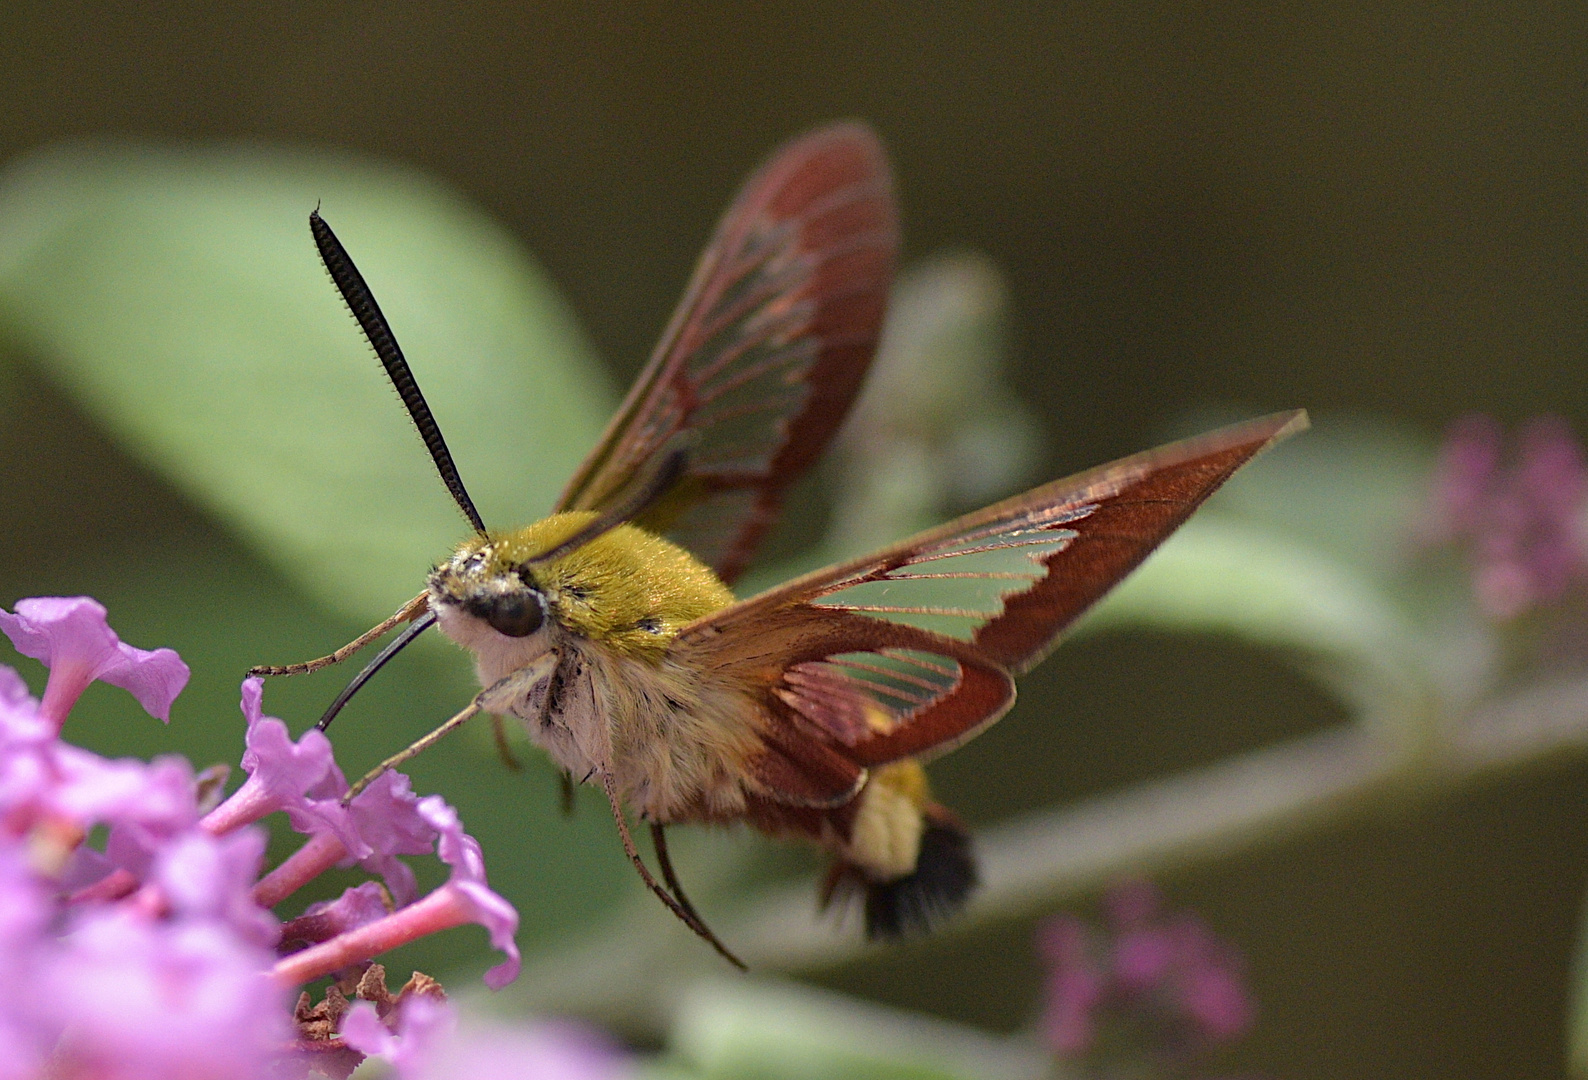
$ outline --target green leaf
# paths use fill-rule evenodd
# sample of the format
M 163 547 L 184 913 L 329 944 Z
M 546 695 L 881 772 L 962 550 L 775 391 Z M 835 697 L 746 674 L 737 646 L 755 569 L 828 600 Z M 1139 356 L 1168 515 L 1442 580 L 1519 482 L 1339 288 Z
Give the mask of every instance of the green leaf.
M 1359 708 L 1390 706 L 1399 715 L 1437 682 L 1443 653 L 1471 636 L 1444 596 L 1419 577 L 1414 531 L 1425 498 L 1430 448 L 1403 430 L 1360 417 L 1325 417 L 1309 430 L 1269 452 L 1240 472 L 1079 624 L 1080 633 L 1135 626 L 1177 631 L 1224 633 L 1295 654 L 1345 699 Z M 1197 423 L 1191 430 L 1204 430 L 1231 417 L 1223 415 Z
M 712 1080 L 1014 1080 L 1047 1076 L 1047 1058 L 1033 1045 L 795 984 L 704 980 L 690 987 L 680 1002 L 669 1041 L 674 1066 Z
M 591 352 L 552 286 L 514 239 L 455 193 L 412 172 L 349 157 L 234 146 L 200 150 L 85 144 L 48 150 L 16 163 L 0 179 L 0 323 L 39 365 L 126 446 L 248 539 L 298 585 L 359 622 L 387 613 L 420 588 L 425 570 L 467 532 L 386 380 L 319 262 L 305 222 L 319 204 L 376 294 L 451 445 L 461 473 L 488 524 L 503 528 L 541 515 L 598 435 L 612 404 Z
M 1264 646 L 1292 650 L 1327 665 L 1336 687 L 1361 704 L 1385 694 L 1397 698 L 1410 692 L 1424 668 L 1418 636 L 1375 581 L 1355 566 L 1262 525 L 1248 523 L 1208 510 L 1193 518 L 1087 616 L 1077 629 L 1084 633 L 1124 627 L 1147 627 L 1172 631 L 1225 633 Z
M 1208 504 L 1212 508 L 1295 539 L 1328 554 L 1357 573 L 1370 575 L 1392 586 L 1416 554 L 1416 531 L 1428 501 L 1428 484 L 1434 457 L 1433 446 L 1410 430 L 1379 418 L 1348 414 L 1327 414 L 1313 417 L 1313 427 L 1267 453 L 1237 474 Z

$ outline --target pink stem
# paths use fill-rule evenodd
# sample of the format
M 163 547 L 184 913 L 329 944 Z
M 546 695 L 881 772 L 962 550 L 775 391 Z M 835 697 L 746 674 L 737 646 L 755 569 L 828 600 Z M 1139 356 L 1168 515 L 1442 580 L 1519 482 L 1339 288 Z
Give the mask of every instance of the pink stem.
M 154 884 L 145 884 L 123 902 L 127 908 L 147 918 L 158 919 L 169 913 L 169 903 L 161 888 Z
M 345 858 L 348 853 L 344 844 L 331 833 L 325 832 L 314 836 L 280 864 L 257 882 L 253 891 L 253 899 L 264 908 L 273 907 L 306 883 Z
M 273 979 L 285 986 L 297 986 L 341 970 L 419 938 L 472 921 L 476 908 L 449 883 L 409 906 L 380 919 L 284 958 L 277 962 L 272 972 Z
M 129 871 L 123 868 L 118 868 L 92 884 L 80 889 L 67 898 L 67 904 L 75 904 L 87 902 L 118 900 L 133 892 L 139 886 L 139 879 Z
M 86 688 L 93 680 L 93 669 L 80 661 L 61 661 L 52 666 L 40 708 L 41 715 L 51 722 L 58 732 L 61 728 L 68 714 Z
M 241 787 L 200 821 L 200 827 L 213 835 L 219 836 L 256 821 L 280 808 L 277 800 L 270 798 L 251 776 Z

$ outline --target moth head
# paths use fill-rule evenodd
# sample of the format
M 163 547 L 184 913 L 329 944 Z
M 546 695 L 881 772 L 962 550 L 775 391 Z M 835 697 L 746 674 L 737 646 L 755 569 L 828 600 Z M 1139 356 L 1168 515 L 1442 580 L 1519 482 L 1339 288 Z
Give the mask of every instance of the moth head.
M 679 547 L 636 526 L 620 525 L 551 559 L 539 558 L 588 525 L 595 515 L 578 511 L 558 514 L 514 532 L 471 538 L 430 575 L 430 596 L 442 619 L 443 631 L 466 646 L 476 647 L 480 623 L 507 637 L 531 636 L 546 626 L 602 644 L 623 655 L 658 657 L 682 626 L 729 603 L 733 596 L 708 568 Z M 474 633 L 465 633 L 462 621 L 474 621 Z
M 553 601 L 536 575 L 534 566 L 513 559 L 513 553 L 500 537 L 476 536 L 465 542 L 451 557 L 434 569 L 429 580 L 430 599 L 440 613 L 468 616 L 488 626 L 492 631 L 509 638 L 526 638 L 542 630 L 553 617 Z

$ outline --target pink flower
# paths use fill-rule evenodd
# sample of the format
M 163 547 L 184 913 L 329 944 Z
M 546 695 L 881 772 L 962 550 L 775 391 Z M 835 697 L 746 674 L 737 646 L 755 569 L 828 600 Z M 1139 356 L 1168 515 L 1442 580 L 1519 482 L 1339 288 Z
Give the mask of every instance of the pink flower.
M 307 856 L 292 868 L 304 881 L 333 865 L 358 865 L 383 877 L 399 907 L 413 901 L 417 882 L 410 868 L 395 856 L 431 853 L 437 831 L 417 813 L 418 801 L 405 774 L 385 772 L 346 807 L 341 801 L 349 786 L 333 758 L 331 744 L 322 732 L 311 728 L 294 742 L 283 722 L 262 712 L 262 679 L 250 678 L 242 684 L 241 707 L 248 725 L 242 767 L 250 774 L 240 789 L 204 819 L 205 828 L 220 833 L 279 811 L 286 813 L 295 830 L 312 837 Z M 301 879 L 274 885 L 271 898 L 288 895 Z
M 1244 1034 L 1254 1021 L 1254 1008 L 1243 983 L 1240 958 L 1193 914 L 1163 915 L 1159 894 L 1147 883 L 1131 883 L 1112 889 L 1105 902 L 1109 928 L 1102 932 L 1071 916 L 1056 916 L 1039 930 L 1038 950 L 1049 965 L 1041 1031 L 1056 1056 L 1101 1072 L 1118 1071 L 1121 1055 L 1156 1063 L 1179 1062 Z
M 1094 1016 L 1106 989 L 1105 975 L 1093 956 L 1090 927 L 1074 916 L 1060 915 L 1043 924 L 1038 935 L 1038 952 L 1050 964 L 1045 986 L 1045 1004 L 1042 1022 L 1042 1032 L 1047 1042 L 1062 1058 L 1078 1058 L 1089 1051 L 1096 1037 L 1097 1027 Z
M 282 720 L 262 714 L 262 678 L 245 679 L 241 689 L 241 707 L 247 726 L 242 767 L 249 775 L 242 787 L 206 817 L 203 825 L 211 832 L 223 833 L 278 811 L 286 811 L 295 828 L 306 833 L 326 827 L 322 817 L 311 812 L 311 800 L 339 800 L 348 785 L 335 762 L 329 738 L 313 727 L 295 742 Z
M 32 1013 L 38 1002 L 33 984 L 37 971 L 35 959 L 42 943 L 49 942 L 52 921 L 57 915 L 46 887 L 32 873 L 20 844 L 0 845 L 0 1080 L 36 1076 L 50 1050 L 52 1031 L 35 1023 Z
M 507 960 L 486 972 L 484 980 L 492 989 L 499 989 L 516 979 L 520 964 L 520 955 L 514 939 L 518 924 L 518 915 L 512 905 L 487 887 L 483 858 L 478 841 L 463 832 L 457 812 L 437 795 L 419 800 L 418 811 L 439 833 L 437 852 L 442 861 L 452 868 L 452 875 L 443 890 L 453 890 L 464 899 L 470 911 L 469 919 L 487 929 L 493 947 L 507 954 Z
M 313 944 L 328 940 L 381 919 L 390 913 L 380 887 L 371 881 L 347 889 L 335 900 L 311 904 L 303 914 L 282 926 L 281 938 L 283 945 L 298 943 Z
M 272 959 L 267 951 L 238 939 L 223 926 L 203 921 L 152 921 L 125 911 L 96 912 L 80 920 L 38 974 L 34 992 L 45 1028 L 62 1033 L 53 1055 L 59 1067 L 51 1075 L 137 1080 L 181 1077 L 196 1080 L 251 1080 L 264 1076 L 289 1034 L 287 993 L 259 976 Z
M 126 646 L 108 626 L 105 609 L 88 597 L 44 597 L 18 601 L 15 614 L 0 609 L 0 630 L 6 633 L 19 653 L 41 661 L 51 670 L 41 713 L 58 728 L 85 688 L 97 679 L 129 691 L 152 716 L 168 722 L 170 705 L 188 682 L 189 670 L 173 650 L 161 648 L 150 652 Z
M 0 666 L 0 1080 L 53 1076 L 102 1080 L 262 1080 L 357 1056 L 329 1034 L 333 1001 L 294 1015 L 287 1000 L 301 982 L 355 964 L 406 941 L 470 921 L 480 923 L 509 958 L 486 977 L 497 987 L 517 973 L 516 911 L 487 886 L 479 847 L 440 797 L 415 798 L 405 777 L 389 773 L 343 808 L 346 783 L 323 734 L 313 730 L 295 742 L 280 721 L 262 714 L 259 682 L 244 683 L 242 706 L 248 725 L 245 783 L 228 802 L 200 820 L 198 782 L 186 759 L 110 760 L 60 741 L 60 724 L 86 681 L 103 676 L 129 686 L 152 711 L 166 711 L 187 670 L 169 649 L 147 654 L 121 645 L 92 601 L 24 601 L 3 625 L 19 646 L 51 663 L 50 686 L 40 704 L 13 670 Z M 272 878 L 293 888 L 334 864 L 357 861 L 385 876 L 404 900 L 414 899 L 414 876 L 398 856 L 434 851 L 453 869 L 447 885 L 393 913 L 383 888 L 369 881 L 289 923 L 289 938 L 260 898 Z M 311 839 L 261 881 L 264 832 L 246 825 L 278 809 Z M 418 1005 L 401 1037 L 416 1060 L 425 1042 L 426 1005 Z M 277 954 L 304 940 L 313 945 L 280 961 Z M 104 830 L 103 852 L 85 841 Z
M 396 1032 L 390 1031 L 367 1002 L 355 1006 L 344 1022 L 343 1033 L 349 1044 L 369 1055 L 386 1058 L 402 1080 L 616 1080 L 630 1073 L 628 1057 L 611 1041 L 592 1029 L 568 1021 L 544 1021 L 520 1025 L 460 1025 L 449 1003 L 417 995 L 401 1005 Z
M 410 779 L 402 773 L 389 770 L 363 790 L 348 807 L 352 826 L 366 852 L 358 861 L 362 868 L 383 878 L 399 907 L 411 902 L 416 894 L 416 881 L 412 870 L 396 855 L 430 854 L 439 836 L 435 827 L 420 810 L 421 800 L 412 792 Z
M 417 811 L 438 832 L 437 855 L 453 869 L 449 882 L 428 895 L 388 915 L 282 959 L 275 965 L 274 976 L 284 984 L 297 985 L 348 967 L 423 936 L 472 922 L 486 928 L 493 946 L 507 954 L 507 959 L 485 973 L 484 980 L 492 989 L 500 989 L 517 977 L 521 959 L 514 938 L 519 920 L 515 908 L 487 886 L 479 844 L 464 832 L 455 810 L 437 795 L 418 800 Z
M 158 854 L 150 880 L 159 887 L 173 916 L 227 925 L 242 939 L 266 948 L 273 947 L 279 939 L 279 924 L 273 915 L 253 901 L 252 890 L 264 854 L 266 837 L 262 829 L 244 829 L 219 838 L 195 829 L 168 843 Z
M 404 1001 L 398 1010 L 396 1031 L 392 1030 L 380 1020 L 375 1007 L 367 1002 L 357 1003 L 343 1022 L 342 1033 L 348 1044 L 366 1055 L 383 1057 L 395 1068 L 402 1080 L 411 1080 L 424 1075 L 425 1067 L 436 1054 L 442 1044 L 454 1035 L 457 1025 L 456 1011 L 449 1002 L 426 995 L 416 995 Z
M 185 760 L 167 756 L 149 764 L 135 759 L 109 760 L 57 740 L 54 726 L 28 698 L 8 710 L 10 714 L 0 726 L 0 821 L 17 835 L 44 821 L 60 820 L 109 825 L 117 841 L 116 855 L 130 857 L 138 836 L 151 833 L 169 834 L 192 825 L 197 817 L 192 769 Z
M 1489 417 L 1474 414 L 1452 423 L 1431 481 L 1428 533 L 1437 541 L 1465 544 L 1473 565 L 1473 589 L 1481 609 L 1492 619 L 1506 622 L 1536 607 L 1553 604 L 1588 574 L 1588 537 L 1584 536 L 1584 511 L 1588 506 L 1588 463 L 1564 422 L 1554 417 L 1537 418 L 1523 427 L 1518 437 L 1514 463 L 1507 468 L 1503 461 L 1503 436 L 1499 425 Z

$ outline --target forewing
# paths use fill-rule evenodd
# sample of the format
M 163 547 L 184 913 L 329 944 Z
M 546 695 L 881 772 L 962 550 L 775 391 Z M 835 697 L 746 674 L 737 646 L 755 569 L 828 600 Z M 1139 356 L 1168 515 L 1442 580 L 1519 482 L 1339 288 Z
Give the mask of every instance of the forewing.
M 808 725 L 864 766 L 932 752 L 956 744 L 1001 714 L 1013 697 L 1011 675 L 1026 670 L 1046 655 L 1064 629 L 1133 569 L 1239 467 L 1267 446 L 1305 426 L 1305 414 L 1286 412 L 1151 451 L 1027 492 L 865 558 L 808 575 L 686 627 L 673 648 L 694 653 L 689 662 L 708 664 L 771 701 L 770 712 L 795 725 Z
M 565 490 L 558 509 L 601 509 L 638 478 L 664 447 L 684 445 L 689 463 L 678 481 L 635 522 L 681 543 L 731 584 L 775 518 L 786 489 L 821 453 L 848 411 L 874 354 L 896 261 L 897 221 L 888 164 L 877 137 L 862 124 L 844 123 L 819 129 L 782 148 L 749 180 L 723 218 L 654 354 L 597 448 Z

